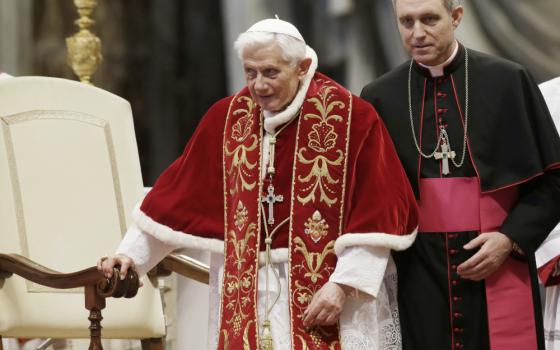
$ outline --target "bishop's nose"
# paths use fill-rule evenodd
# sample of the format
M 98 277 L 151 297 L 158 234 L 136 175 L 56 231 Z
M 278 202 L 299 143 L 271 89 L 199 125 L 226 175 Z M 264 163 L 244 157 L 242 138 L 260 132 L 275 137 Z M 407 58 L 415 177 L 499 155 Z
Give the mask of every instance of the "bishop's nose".
M 419 21 L 417 21 L 414 25 L 412 33 L 413 38 L 418 41 L 419 40 L 421 40 L 426 37 L 426 31 L 424 25 Z
M 259 74 L 256 78 L 254 87 L 257 92 L 263 92 L 267 90 L 268 89 L 268 85 L 265 78 L 261 75 Z

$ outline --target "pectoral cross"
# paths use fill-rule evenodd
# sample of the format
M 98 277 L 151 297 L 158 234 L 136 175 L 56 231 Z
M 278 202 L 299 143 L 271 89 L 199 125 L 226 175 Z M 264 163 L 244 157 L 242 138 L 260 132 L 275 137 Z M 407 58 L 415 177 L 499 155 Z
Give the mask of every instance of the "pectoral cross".
M 282 202 L 283 200 L 283 195 L 275 195 L 274 192 L 274 186 L 271 184 L 269 184 L 268 189 L 268 193 L 267 195 L 262 197 L 261 201 L 268 204 L 268 221 L 267 221 L 269 225 L 273 225 L 274 223 L 274 204 L 277 202 Z
M 455 157 L 455 152 L 450 150 L 448 144 L 444 141 L 441 145 L 441 152 L 436 152 L 434 153 L 434 157 L 437 161 L 441 159 L 442 163 L 442 174 L 447 176 L 450 172 L 449 167 L 449 159 L 454 159 Z

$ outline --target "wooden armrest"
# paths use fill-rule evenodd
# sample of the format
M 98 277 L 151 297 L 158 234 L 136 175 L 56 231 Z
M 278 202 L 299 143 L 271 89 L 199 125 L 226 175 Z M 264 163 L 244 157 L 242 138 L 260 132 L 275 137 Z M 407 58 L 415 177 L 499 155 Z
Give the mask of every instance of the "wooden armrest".
M 172 271 L 183 276 L 205 284 L 209 284 L 209 266 L 194 259 L 186 255 L 178 253 L 172 253 L 162 260 L 154 269 L 149 272 L 149 276 L 160 276 L 169 275 Z
M 0 282 L 13 274 L 17 274 L 25 279 L 44 286 L 60 289 L 66 289 L 80 287 L 84 287 L 85 307 L 90 313 L 88 318 L 90 322 L 90 350 L 103 350 L 101 343 L 101 310 L 105 308 L 107 297 L 120 297 L 131 298 L 136 295 L 139 287 L 139 279 L 137 274 L 133 269 L 129 269 L 126 276 L 122 281 L 119 277 L 119 266 L 115 266 L 114 272 L 111 279 L 107 279 L 102 272 L 98 271 L 96 266 L 72 273 L 61 273 L 43 266 L 23 256 L 16 254 L 0 254 Z
M 130 298 L 136 295 L 139 287 L 139 282 L 137 274 L 131 269 L 124 280 L 118 279 L 118 270 L 110 280 L 106 279 L 102 272 L 98 271 L 96 266 L 91 267 L 80 271 L 69 273 L 61 273 L 41 265 L 23 256 L 16 254 L 0 254 L 0 278 L 7 278 L 13 274 L 18 275 L 29 281 L 45 286 L 58 289 L 67 289 L 80 287 L 95 286 L 98 294 L 104 297 L 125 297 Z

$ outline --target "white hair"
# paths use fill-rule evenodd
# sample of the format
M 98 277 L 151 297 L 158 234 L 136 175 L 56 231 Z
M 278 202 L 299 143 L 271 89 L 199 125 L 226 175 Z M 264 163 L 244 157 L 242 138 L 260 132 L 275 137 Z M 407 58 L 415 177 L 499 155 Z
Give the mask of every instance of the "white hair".
M 460 0 L 442 0 L 444 6 L 449 13 L 450 13 L 457 7 L 461 5 L 462 1 Z M 394 6 L 395 5 L 396 5 L 397 0 L 392 0 Z
M 263 45 L 267 45 L 275 42 L 280 47 L 282 54 L 282 58 L 288 62 L 293 66 L 297 65 L 302 60 L 306 57 L 306 44 L 302 41 L 286 34 L 262 32 L 245 32 L 240 34 L 234 44 L 234 47 L 237 52 L 240 59 L 243 59 L 243 54 L 247 48 Z

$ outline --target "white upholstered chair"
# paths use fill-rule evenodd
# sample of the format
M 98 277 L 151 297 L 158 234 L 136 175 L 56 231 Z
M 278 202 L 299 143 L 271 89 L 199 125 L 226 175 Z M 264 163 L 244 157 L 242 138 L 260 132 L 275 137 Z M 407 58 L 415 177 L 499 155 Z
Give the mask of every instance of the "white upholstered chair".
M 42 77 L 20 77 L 0 81 L 0 254 L 18 254 L 48 268 L 65 273 L 74 272 L 92 267 L 101 255 L 112 252 L 118 244 L 130 221 L 129 215 L 134 205 L 142 196 L 142 180 L 130 104 L 125 100 L 104 90 L 77 82 L 63 79 Z M 60 289 L 50 288 L 23 278 L 15 274 L 0 276 L 0 337 L 86 338 L 90 336 L 88 317 L 89 313 L 84 307 L 84 288 Z M 143 348 L 148 349 L 165 335 L 165 325 L 159 289 L 145 277 L 144 286 L 133 299 L 107 299 L 107 306 L 102 312 L 102 338 L 146 338 Z M 57 275 L 54 271 L 42 270 L 53 277 Z

